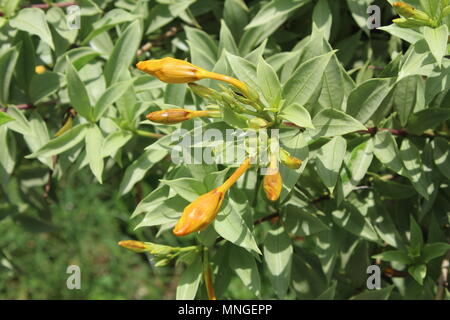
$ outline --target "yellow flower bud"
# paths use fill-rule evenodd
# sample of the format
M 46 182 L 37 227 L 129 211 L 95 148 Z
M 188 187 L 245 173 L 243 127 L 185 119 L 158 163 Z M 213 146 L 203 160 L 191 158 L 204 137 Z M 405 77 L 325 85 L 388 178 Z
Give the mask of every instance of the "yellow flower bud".
M 126 240 L 118 242 L 118 246 L 119 245 L 127 249 L 140 253 L 144 252 L 148 252 L 152 250 L 152 246 L 144 242 L 132 240 Z
M 270 201 L 274 202 L 278 200 L 281 194 L 283 184 L 276 157 L 273 156 L 269 168 L 268 173 L 264 176 L 263 183 L 263 188 L 265 192 L 267 197 Z
M 286 150 L 280 148 L 280 160 L 288 167 L 295 170 L 296 169 L 300 168 L 302 161 L 299 159 L 290 155 Z
M 238 88 L 242 93 L 251 98 L 255 96 L 255 92 L 248 87 L 245 83 L 234 78 L 205 70 L 186 61 L 172 58 L 170 57 L 165 57 L 167 58 L 142 61 L 138 62 L 135 66 L 140 70 L 158 78 L 161 81 L 169 83 L 188 83 L 197 81 L 203 79 L 213 79 L 226 82 Z
M 241 165 L 222 185 L 199 197 L 187 206 L 184 209 L 181 217 L 173 230 L 173 233 L 178 236 L 184 236 L 194 232 L 206 229 L 213 221 L 220 210 L 225 194 L 228 190 L 250 166 L 250 159 L 246 159 Z
M 412 18 L 420 20 L 427 22 L 431 21 L 430 17 L 424 12 L 420 10 L 418 10 L 412 6 L 404 2 L 399 1 L 393 3 L 393 6 L 396 12 L 400 15 L 406 18 Z
M 41 74 L 45 73 L 46 70 L 45 66 L 41 65 L 39 65 L 35 67 L 35 73 L 40 74 Z
M 205 110 L 195 111 L 183 109 L 167 109 L 159 111 L 151 112 L 146 116 L 148 120 L 158 123 L 169 124 L 174 124 L 191 119 L 197 117 L 203 117 L 214 116 L 218 111 L 213 111 Z

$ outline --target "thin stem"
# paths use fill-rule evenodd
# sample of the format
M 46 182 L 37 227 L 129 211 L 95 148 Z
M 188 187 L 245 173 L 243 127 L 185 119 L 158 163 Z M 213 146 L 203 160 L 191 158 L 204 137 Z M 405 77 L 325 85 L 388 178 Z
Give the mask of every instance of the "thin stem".
M 135 130 L 134 133 L 140 136 L 147 137 L 155 139 L 159 139 L 165 136 L 165 135 L 157 133 L 145 131 L 143 130 Z
M 209 300 L 217 300 L 216 295 L 215 297 L 215 292 L 212 279 L 212 274 L 210 265 L 209 261 L 209 257 L 208 248 L 204 246 L 203 255 L 203 274 L 206 288 Z

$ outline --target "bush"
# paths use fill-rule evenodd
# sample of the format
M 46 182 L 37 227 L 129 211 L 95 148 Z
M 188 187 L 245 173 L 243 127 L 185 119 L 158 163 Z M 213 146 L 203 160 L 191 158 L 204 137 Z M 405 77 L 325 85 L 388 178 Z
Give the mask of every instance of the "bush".
M 255 1 L 231 0 L 162 0 L 112 1 L 82 0 L 75 6 L 67 2 L 40 5 L 19 1 L 0 1 L 0 144 L 1 205 L 0 224 L 20 226 L 24 232 L 38 232 L 54 239 L 77 237 L 78 224 L 63 227 L 67 197 L 62 195 L 62 189 L 82 188 L 92 205 L 90 215 L 117 210 L 131 214 L 132 221 L 117 224 L 122 228 L 136 227 L 134 232 L 115 231 L 108 218 L 94 219 L 105 247 L 94 241 L 79 244 L 81 249 L 91 246 L 106 256 L 134 255 L 111 245 L 116 244 L 149 257 L 152 269 L 164 270 L 177 281 L 176 299 L 257 299 L 449 299 L 447 270 L 449 258 L 450 188 L 449 121 L 450 115 L 448 31 L 450 10 L 448 0 L 375 1 L 287 0 Z M 2 268 L 17 272 L 15 260 L 23 248 L 13 246 L 3 252 Z M 59 266 L 72 265 L 70 257 L 39 242 L 45 254 L 55 255 Z M 126 297 L 164 298 L 155 278 L 148 283 L 151 293 Z M 143 276 L 120 268 L 107 270 L 136 280 Z M 83 298 L 117 298 L 93 292 Z M 108 286 L 119 286 L 112 275 Z M 59 277 L 53 286 L 65 287 Z M 58 294 L 50 290 L 47 297 L 58 298 Z M 384 27 L 372 29 L 379 21 Z M 78 297 L 61 293 L 62 298 Z M 89 268 L 82 260 L 79 267 Z

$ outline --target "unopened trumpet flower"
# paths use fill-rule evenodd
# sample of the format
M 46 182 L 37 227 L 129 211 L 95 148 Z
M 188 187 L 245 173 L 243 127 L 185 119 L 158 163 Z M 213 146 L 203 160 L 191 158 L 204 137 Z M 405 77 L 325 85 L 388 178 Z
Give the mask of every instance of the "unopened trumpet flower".
M 266 196 L 270 201 L 274 202 L 278 200 L 281 194 L 283 184 L 281 175 L 278 166 L 278 161 L 276 156 L 272 156 L 271 162 L 270 162 L 268 171 L 263 180 L 263 188 L 265 192 Z
M 226 82 L 236 87 L 244 94 L 251 97 L 253 93 L 245 83 L 237 79 L 217 73 L 208 71 L 200 67 L 194 65 L 186 61 L 168 57 L 165 58 L 141 61 L 136 64 L 136 67 L 142 71 L 156 77 L 163 82 L 172 83 L 188 83 L 197 81 L 203 79 L 212 79 Z
M 240 166 L 222 185 L 199 197 L 187 206 L 184 209 L 181 217 L 173 230 L 173 233 L 178 236 L 184 236 L 197 231 L 201 231 L 207 228 L 214 220 L 220 210 L 222 204 L 226 193 L 239 178 L 242 175 L 246 172 L 250 165 L 250 160 L 248 157 Z
M 174 124 L 194 118 L 199 117 L 213 117 L 218 115 L 218 111 L 204 110 L 197 111 L 182 109 L 167 109 L 163 110 L 157 111 L 150 113 L 146 116 L 148 120 L 158 123 L 169 124 Z

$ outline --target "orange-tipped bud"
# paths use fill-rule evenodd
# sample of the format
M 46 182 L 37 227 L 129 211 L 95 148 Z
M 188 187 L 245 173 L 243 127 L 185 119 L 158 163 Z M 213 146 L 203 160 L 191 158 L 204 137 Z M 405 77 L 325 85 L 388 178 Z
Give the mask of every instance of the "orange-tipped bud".
M 288 167 L 295 170 L 301 167 L 302 161 L 299 159 L 290 155 L 286 150 L 282 149 L 280 149 L 280 160 Z
M 208 78 L 226 82 L 236 87 L 244 94 L 250 98 L 254 98 L 257 97 L 257 93 L 252 90 L 243 82 L 231 77 L 213 72 L 208 71 L 200 67 L 194 65 L 186 61 L 172 58 L 170 57 L 165 57 L 167 58 L 142 61 L 138 62 L 135 66 L 140 70 L 158 78 L 161 81 L 169 83 L 189 83 Z
M 249 167 L 250 165 L 250 159 L 246 159 L 241 165 L 222 185 L 199 197 L 187 206 L 184 209 L 181 217 L 173 230 L 173 233 L 178 236 L 184 236 L 194 232 L 203 230 L 211 224 L 220 210 L 225 194 L 228 190 Z
M 281 194 L 283 184 L 281 175 L 278 166 L 277 158 L 273 156 L 271 162 L 269 166 L 268 173 L 264 176 L 263 183 L 263 188 L 265 192 L 267 197 L 270 201 L 274 202 L 278 200 Z
M 169 124 L 174 124 L 191 119 L 197 117 L 201 117 L 214 116 L 217 112 L 205 110 L 195 111 L 183 109 L 164 109 L 166 110 L 157 111 L 150 113 L 146 116 L 148 120 L 158 123 Z
M 396 12 L 400 15 L 406 18 L 412 18 L 428 22 L 429 20 L 430 22 L 430 17 L 424 12 L 420 10 L 418 10 L 412 6 L 404 2 L 399 1 L 393 3 L 393 6 Z
M 120 246 L 138 253 L 147 252 L 151 251 L 152 249 L 151 245 L 148 244 L 144 242 L 132 240 L 124 240 L 124 241 L 117 242 Z

